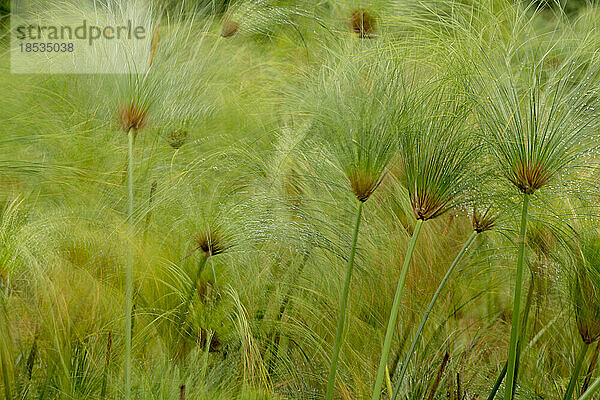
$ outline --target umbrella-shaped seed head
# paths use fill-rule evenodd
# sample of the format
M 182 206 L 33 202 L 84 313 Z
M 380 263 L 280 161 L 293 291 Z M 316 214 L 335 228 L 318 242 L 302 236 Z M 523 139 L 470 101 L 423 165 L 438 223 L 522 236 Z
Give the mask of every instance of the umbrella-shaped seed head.
M 367 56 L 354 56 L 350 59 L 344 56 L 338 63 L 323 69 L 319 84 L 315 86 L 308 97 L 309 104 L 314 118 L 311 128 L 317 138 L 322 140 L 329 157 L 344 175 L 348 188 L 360 202 L 365 202 L 378 187 L 388 171 L 389 164 L 396 155 L 399 129 L 407 123 L 409 112 L 412 108 L 412 95 L 406 82 L 406 71 L 403 65 L 385 59 L 377 60 Z
M 235 21 L 228 20 L 223 23 L 221 32 L 221 36 L 225 38 L 228 38 L 235 35 L 238 31 L 239 29 L 239 23 Z
M 496 216 L 490 212 L 490 208 L 486 209 L 483 213 L 475 208 L 473 211 L 472 220 L 472 224 L 474 232 L 481 233 L 493 229 L 496 223 Z
M 226 251 L 231 247 L 231 244 L 224 235 L 220 234 L 218 230 L 207 228 L 195 236 L 194 239 L 199 249 L 201 249 L 208 257 L 213 256 L 224 253 Z
M 525 160 L 520 160 L 512 165 L 509 171 L 505 174 L 508 180 L 516 186 L 522 193 L 529 194 L 533 194 L 536 190 L 540 189 L 548 183 L 551 177 L 548 169 L 544 167 L 541 163 L 529 162 Z
M 480 88 L 478 108 L 479 119 L 485 133 L 483 137 L 487 144 L 499 170 L 520 192 L 529 195 L 549 185 L 555 179 L 580 165 L 579 161 L 587 156 L 594 149 L 598 124 L 598 119 L 593 111 L 598 102 L 597 89 L 598 74 L 596 64 L 584 59 L 580 60 L 573 59 L 569 66 L 547 76 L 544 71 L 532 65 L 522 69 L 528 73 L 517 76 L 512 70 L 490 65 L 490 74 L 484 73 L 476 86 Z
M 183 129 L 175 129 L 169 134 L 168 141 L 170 146 L 175 149 L 178 149 L 184 145 L 187 138 L 188 134 L 187 130 Z
M 349 172 L 348 177 L 352 191 L 358 200 L 362 202 L 366 202 L 379 185 L 381 179 L 376 175 L 368 171 L 358 170 L 353 170 Z
M 416 219 L 425 220 L 436 218 L 465 200 L 466 195 L 474 175 L 473 165 L 478 153 L 477 144 L 465 125 L 467 108 L 457 96 L 446 94 L 440 91 L 434 91 L 415 111 L 415 116 L 406 132 L 400 136 L 400 158 L 403 177 L 402 180 L 407 190 L 410 202 Z
M 359 9 L 352 13 L 349 19 L 349 23 L 353 31 L 361 38 L 372 38 L 375 30 L 376 24 L 376 19 L 371 13 L 364 9 Z
M 148 107 L 140 104 L 134 100 L 126 104 L 120 104 L 118 108 L 118 115 L 119 123 L 124 132 L 128 132 L 133 129 L 136 134 L 146 126 L 148 115 Z
M 425 220 L 432 219 L 443 214 L 446 210 L 445 205 L 447 204 L 447 200 L 437 196 L 433 193 L 426 193 L 428 192 L 420 194 L 416 193 L 411 198 L 411 202 L 416 219 Z

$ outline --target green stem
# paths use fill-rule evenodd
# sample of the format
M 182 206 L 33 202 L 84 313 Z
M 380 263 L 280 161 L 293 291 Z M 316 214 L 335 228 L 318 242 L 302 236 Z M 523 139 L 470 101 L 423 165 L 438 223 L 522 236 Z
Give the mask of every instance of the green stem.
M 395 400 L 398 394 L 408 367 L 409 362 L 416 348 L 417 343 L 421 335 L 425 325 L 436 301 L 450 276 L 464 255 L 466 251 L 476 237 L 477 233 L 474 230 L 456 257 L 440 283 L 433 297 L 432 298 L 426 311 L 422 318 L 420 325 L 412 342 L 410 348 L 402 366 L 398 380 L 395 386 L 391 400 Z
M 128 247 L 126 274 L 126 309 L 125 332 L 125 369 L 124 373 L 125 377 L 125 399 L 128 400 L 131 398 L 131 376 L 132 362 L 131 358 L 132 338 L 132 314 L 133 258 L 133 245 L 131 242 Z M 133 180 L 134 157 L 133 153 L 134 141 L 134 129 L 128 130 L 128 177 L 127 181 L 128 191 L 128 220 L 131 225 L 134 211 Z
M 506 375 L 508 363 L 506 362 L 505 362 L 502 370 L 497 378 L 488 398 L 488 400 L 494 400 L 497 392 L 503 380 Z
M 596 393 L 600 390 L 600 378 L 599 376 L 589 388 L 579 399 L 580 400 L 591 400 Z
M 527 228 L 528 207 L 530 195 L 524 193 L 522 208 L 518 255 L 517 268 L 517 273 L 515 287 L 513 309 L 513 321 L 511 331 L 509 351 L 505 392 L 504 400 L 512 400 L 513 396 L 513 388 L 516 377 L 515 374 L 515 368 L 517 361 L 517 345 L 520 328 L 520 319 L 522 290 L 524 262 L 525 239 Z
M 191 285 L 183 307 L 179 314 L 178 321 L 178 330 L 182 329 L 185 322 L 187 313 L 189 309 L 194 294 L 197 287 L 197 283 L 203 271 L 205 266 L 208 259 L 208 254 L 205 253 L 201 258 L 198 263 L 198 267 L 196 272 L 196 276 Z
M 597 362 L 598 361 L 598 357 L 600 353 L 600 342 L 597 342 L 596 345 L 592 358 L 590 362 L 586 376 L 583 384 L 581 389 L 581 393 L 585 393 L 585 392 L 589 386 L 590 381 Z
M 572 373 L 567 389 L 563 398 L 563 400 L 571 400 L 575 386 L 581 370 L 582 365 L 588 350 L 589 344 L 584 342 L 581 348 L 580 352 L 576 361 L 575 367 Z
M 527 323 L 529 315 L 533 297 L 534 289 L 534 282 L 533 277 L 530 281 L 530 284 L 526 300 L 525 308 L 523 313 L 521 325 L 521 332 L 519 338 L 518 346 L 518 350 L 519 354 L 524 344 L 526 336 L 527 327 Z M 488 400 L 492 400 L 494 399 L 499 388 L 506 375 L 507 369 L 507 362 L 505 362 L 503 368 L 500 373 L 487 399 Z M 518 368 L 518 364 L 515 369 L 517 372 Z M 514 389 L 513 392 L 514 395 Z
M 385 338 L 376 380 L 372 397 L 372 400 L 379 400 L 386 366 L 396 324 L 400 303 L 408 269 L 417 239 L 423 223 L 423 220 L 419 219 L 416 223 L 407 251 L 397 287 L 389 319 Z
M 354 230 L 350 255 L 348 263 L 343 291 L 340 306 L 335 340 L 334 345 L 334 349 L 330 366 L 328 386 L 326 392 L 326 400 L 332 400 L 335 382 L 335 377 L 337 369 L 338 360 L 342 339 L 345 322 L 345 317 L 349 288 L 352 275 L 358 235 L 362 214 L 363 202 L 359 202 L 359 203 Z

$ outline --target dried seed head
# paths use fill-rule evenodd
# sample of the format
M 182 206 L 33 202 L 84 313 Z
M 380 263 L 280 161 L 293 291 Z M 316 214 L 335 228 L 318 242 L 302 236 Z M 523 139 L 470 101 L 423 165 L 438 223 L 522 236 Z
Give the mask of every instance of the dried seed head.
M 185 400 L 185 391 L 186 387 L 185 384 L 181 384 L 180 387 L 180 389 L 179 400 Z
M 175 129 L 169 134 L 168 141 L 170 146 L 175 149 L 178 149 L 184 145 L 187 138 L 188 134 L 187 130 L 181 129 Z
M 199 248 L 206 253 L 207 256 L 214 256 L 223 253 L 228 250 L 231 246 L 230 240 L 229 241 L 216 231 L 211 229 L 208 229 L 196 235 L 194 239 L 198 247 Z
M 36 335 L 26 363 L 27 369 L 27 376 L 30 381 L 32 377 L 32 374 L 35 362 L 38 355 L 38 347 L 37 343 L 38 339 L 37 333 Z
M 598 302 L 598 292 L 589 278 L 584 274 L 580 272 L 576 280 L 574 297 L 575 303 L 575 314 L 577 326 L 582 339 L 587 344 L 593 343 L 600 339 L 600 310 Z
M 120 125 L 124 132 L 128 132 L 133 129 L 136 134 L 146 126 L 148 115 L 148 107 L 137 103 L 135 100 L 126 105 L 120 104 L 118 110 L 118 116 Z
M 532 194 L 537 190 L 547 184 L 550 179 L 550 175 L 545 167 L 538 163 L 532 163 L 524 161 L 521 161 L 512 167 L 511 171 L 506 176 L 512 184 L 513 183 L 523 194 Z
M 239 23 L 235 21 L 230 21 L 228 20 L 223 23 L 221 32 L 221 36 L 226 38 L 230 37 L 234 35 L 238 32 L 239 28 Z
M 481 233 L 490 230 L 495 226 L 496 220 L 496 216 L 490 213 L 490 208 L 488 208 L 485 212 L 481 212 L 474 208 L 472 218 L 472 224 L 474 232 Z
M 352 191 L 360 202 L 366 202 L 371 195 L 377 188 L 381 182 L 381 179 L 376 176 L 373 173 L 361 170 L 353 170 L 349 173 L 348 177 Z
M 373 38 L 376 25 L 376 18 L 370 13 L 366 10 L 360 9 L 353 12 L 350 17 L 349 22 L 351 27 L 354 32 L 358 34 L 360 38 Z

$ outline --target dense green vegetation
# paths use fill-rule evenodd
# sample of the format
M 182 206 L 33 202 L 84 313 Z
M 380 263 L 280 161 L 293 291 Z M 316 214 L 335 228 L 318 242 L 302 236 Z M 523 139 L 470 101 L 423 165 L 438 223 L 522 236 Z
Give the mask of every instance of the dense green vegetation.
M 598 398 L 600 343 L 600 240 L 598 151 L 600 144 L 600 8 L 592 4 L 546 7 L 500 0 L 438 0 L 238 2 L 160 3 L 152 11 L 162 21 L 152 61 L 144 75 L 11 75 L 7 34 L 0 35 L 0 291 L 0 395 L 7 399 L 428 399 L 563 399 Z

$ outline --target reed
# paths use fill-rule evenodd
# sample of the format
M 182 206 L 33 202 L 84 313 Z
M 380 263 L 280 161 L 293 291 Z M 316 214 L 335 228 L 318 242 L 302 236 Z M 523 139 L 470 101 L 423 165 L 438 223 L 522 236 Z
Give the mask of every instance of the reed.
M 194 295 L 197 291 L 197 284 L 209 258 L 226 252 L 232 245 L 217 229 L 208 227 L 196 236 L 195 240 L 196 250 L 202 251 L 197 266 L 196 271 L 189 290 L 180 312 L 179 317 L 177 318 L 179 331 L 183 328 L 188 311 Z
M 147 1 L 164 7 L 164 14 L 133 7 L 147 0 L 92 2 L 149 22 L 146 43 L 125 41 L 143 60 L 126 75 L 10 75 L 8 31 L 0 27 L 0 145 L 0 210 L 17 195 L 27 207 L 16 213 L 0 212 L 0 397 L 10 399 L 101 398 L 209 398 L 213 400 L 307 398 L 363 399 L 372 396 L 380 362 L 384 367 L 380 398 L 485 398 L 508 356 L 507 326 L 519 319 L 512 393 L 520 398 L 599 397 L 593 353 L 591 311 L 595 279 L 588 269 L 564 273 L 556 259 L 568 250 L 535 232 L 533 220 L 556 225 L 570 234 L 596 231 L 598 191 L 598 80 L 596 75 L 600 7 L 592 7 L 571 18 L 525 10 L 522 2 L 508 0 L 230 1 L 225 14 L 213 16 L 201 7 L 209 2 Z M 470 196 L 480 183 L 467 178 L 456 180 L 456 171 L 479 175 L 479 164 L 495 166 L 494 205 L 513 225 L 505 230 L 499 221 L 489 234 L 485 208 L 478 210 L 469 226 Z M 519 316 L 512 314 L 523 196 L 527 196 L 525 247 L 520 262 L 534 268 L 530 281 L 523 266 L 522 297 Z M 81 1 L 34 2 L 46 8 L 74 3 L 78 21 L 104 22 Z M 572 313 L 566 288 L 580 295 L 581 312 Z M 591 220 L 585 231 L 571 224 L 570 214 Z M 482 150 L 465 158 L 454 171 L 454 160 L 474 147 Z M 234 250 L 226 232 L 241 234 Z M 593 43 L 583 55 L 579 43 L 588 39 Z M 127 70 L 126 54 L 113 61 Z M 568 163 L 546 161 L 567 154 Z M 388 360 L 378 357 L 390 342 Z M 230 213 L 229 200 L 242 206 Z M 586 264 L 573 256 L 573 267 Z M 240 23 L 227 29 L 225 20 Z M 513 148 L 518 156 L 502 156 Z M 537 257 L 551 249 L 552 257 Z M 126 338 L 130 360 L 126 368 Z

